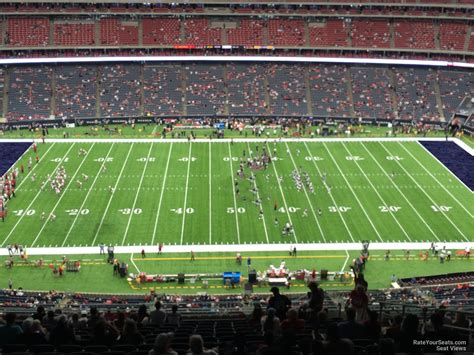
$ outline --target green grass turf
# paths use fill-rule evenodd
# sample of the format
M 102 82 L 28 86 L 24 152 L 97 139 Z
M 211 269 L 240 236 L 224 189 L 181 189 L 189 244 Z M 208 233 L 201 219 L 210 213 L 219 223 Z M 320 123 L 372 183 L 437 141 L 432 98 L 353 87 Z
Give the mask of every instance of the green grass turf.
M 262 143 L 137 143 L 60 143 L 39 145 L 40 162 L 34 169 L 36 182 L 22 174 L 18 180 L 17 197 L 8 202 L 8 216 L 1 226 L 1 246 L 17 242 L 27 246 L 87 246 L 103 243 L 121 245 L 191 244 L 308 242 L 393 241 L 472 241 L 474 202 L 473 194 L 416 142 L 354 142 L 268 143 L 266 149 L 278 159 L 265 171 L 254 171 L 264 214 L 263 221 L 258 218 L 259 208 L 252 202 L 257 197 L 250 192 L 251 181 L 239 179 L 240 196 L 234 196 L 234 179 L 244 149 L 247 155 L 263 149 Z M 66 189 L 58 196 L 48 185 L 41 193 L 40 188 L 43 181 L 62 164 L 68 173 Z M 315 188 L 315 195 L 304 189 L 298 192 L 290 174 L 295 168 L 307 172 Z M 294 225 L 296 235 L 282 238 L 281 228 L 288 221 Z M 58 217 L 55 221 L 42 221 L 40 215 L 44 212 L 47 216 L 52 212 Z M 320 179 L 323 173 L 327 173 L 327 182 L 332 188 L 330 194 Z M 90 176 L 80 189 L 76 183 L 83 174 Z M 87 157 L 77 156 L 80 148 L 88 150 Z M 103 160 L 109 158 L 106 171 L 100 172 Z M 24 165 L 33 152 L 27 152 L 21 161 Z M 117 186 L 114 195 L 109 190 L 109 186 Z M 246 168 L 245 175 L 249 176 L 252 172 Z M 275 218 L 279 220 L 279 226 L 274 225 Z M 308 210 L 307 217 L 303 216 L 304 209 Z
M 157 292 L 166 293 L 193 294 L 197 292 L 203 292 L 223 294 L 240 293 L 241 290 L 228 290 L 223 288 L 220 280 L 211 281 L 209 289 L 204 290 L 201 283 L 192 284 L 188 281 L 182 286 L 175 283 L 163 284 L 147 283 L 138 288 L 136 285 L 132 288 L 126 280 L 112 275 L 112 267 L 105 262 L 105 258 L 97 255 L 82 255 L 72 256 L 70 260 L 81 260 L 82 264 L 80 273 L 67 273 L 62 277 L 54 276 L 48 266 L 49 263 L 60 264 L 60 257 L 47 255 L 43 257 L 46 265 L 41 269 L 31 265 L 26 266 L 19 260 L 12 270 L 3 267 L 4 256 L 0 258 L 0 280 L 4 280 L 0 287 L 7 287 L 9 278 L 12 280 L 15 288 L 22 287 L 29 290 L 46 291 L 51 289 L 68 292 L 127 293 L 148 293 L 151 287 L 156 287 Z M 451 261 L 441 265 L 436 258 L 432 257 L 427 261 L 421 261 L 418 257 L 418 252 L 412 251 L 409 262 L 405 258 L 402 252 L 393 252 L 391 261 L 383 261 L 383 252 L 373 251 L 365 271 L 366 278 L 371 289 L 386 288 L 390 286 L 391 275 L 396 274 L 399 278 L 467 271 L 473 270 L 474 259 L 455 258 Z M 241 271 L 244 278 L 248 276 L 245 262 L 239 267 L 234 262 L 235 253 L 199 253 L 195 262 L 190 262 L 187 254 L 164 254 L 159 256 L 149 254 L 145 260 L 138 255 L 134 255 L 134 261 L 139 270 L 152 274 L 168 274 L 175 275 L 181 272 L 188 274 L 221 273 L 225 271 Z M 252 267 L 261 271 L 266 270 L 270 264 L 278 265 L 283 258 L 291 272 L 300 269 L 315 270 L 327 269 L 331 271 L 340 271 L 345 264 L 348 271 L 345 252 L 338 251 L 318 252 L 301 252 L 296 258 L 290 257 L 283 252 L 254 252 L 244 254 L 244 258 L 252 256 Z M 351 284 L 344 285 L 336 281 L 322 282 L 322 287 L 328 290 L 344 290 L 352 288 Z M 131 254 L 118 255 L 119 260 L 129 263 L 129 272 L 137 272 L 131 260 Z M 305 286 L 300 282 L 296 282 L 290 292 L 306 292 Z M 269 287 L 254 287 L 254 292 L 268 293 Z M 358 256 L 358 252 L 350 252 L 349 260 Z M 36 256 L 29 258 L 33 261 L 40 257 Z

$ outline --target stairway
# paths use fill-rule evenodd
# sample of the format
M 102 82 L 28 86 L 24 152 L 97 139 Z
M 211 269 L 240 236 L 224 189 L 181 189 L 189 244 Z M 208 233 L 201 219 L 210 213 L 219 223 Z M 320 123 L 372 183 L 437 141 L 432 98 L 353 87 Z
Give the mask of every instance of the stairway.
M 440 48 L 440 27 L 439 22 L 435 23 L 434 24 L 434 33 L 435 49 L 439 50 Z
M 395 89 L 397 85 L 396 84 L 396 79 L 394 71 L 390 68 L 389 67 L 388 72 L 388 73 L 390 81 L 390 85 L 392 86 L 391 95 L 391 97 L 392 109 L 396 120 L 399 118 L 398 109 L 398 101 Z
M 309 67 L 307 66 L 305 67 L 304 76 L 306 90 L 306 94 L 307 108 L 308 115 L 312 117 L 313 116 L 312 105 L 311 90 L 311 86 L 309 78 Z
M 2 94 L 3 96 L 3 102 L 2 113 L 1 117 L 4 118 L 7 116 L 8 110 L 8 95 L 9 89 L 10 75 L 10 68 L 8 68 L 4 70 L 4 89 Z
M 439 74 L 437 70 L 435 74 L 437 78 L 434 82 L 433 82 L 435 94 L 436 101 L 437 105 L 437 109 L 440 116 L 441 121 L 444 122 L 446 121 L 444 114 L 442 101 L 441 98 L 441 91 L 439 85 Z
M 228 116 L 230 113 L 228 96 L 228 92 L 227 77 L 227 64 L 223 64 L 223 81 L 225 97 L 224 108 L 224 115 Z
M 470 40 L 472 35 L 472 25 L 468 25 L 467 32 L 464 43 L 463 49 L 464 51 L 468 51 L 469 49 Z
M 140 78 L 140 85 L 139 90 L 140 88 L 139 97 L 139 116 L 143 116 L 145 115 L 144 108 L 144 64 L 141 64 L 139 68 L 140 72 L 139 74 Z
M 55 115 L 56 109 L 56 68 L 53 66 L 51 69 L 51 91 L 50 98 L 51 96 L 50 106 L 51 104 L 50 113 L 51 115 Z
M 187 115 L 187 92 L 186 88 L 187 84 L 187 80 L 184 69 L 182 69 L 183 64 L 181 64 L 181 70 L 180 74 L 181 80 L 182 100 L 182 105 L 183 103 L 182 110 L 182 115 Z
M 346 66 L 346 70 L 347 69 L 345 74 L 346 78 L 347 94 L 350 104 L 350 109 L 351 117 L 356 117 L 356 113 L 354 107 L 352 90 L 352 79 L 351 75 L 350 68 L 349 66 Z
M 101 90 L 101 83 L 100 85 L 101 79 L 101 67 L 99 64 L 97 67 L 96 92 L 96 116 L 97 118 L 101 117 L 101 98 L 100 94 Z

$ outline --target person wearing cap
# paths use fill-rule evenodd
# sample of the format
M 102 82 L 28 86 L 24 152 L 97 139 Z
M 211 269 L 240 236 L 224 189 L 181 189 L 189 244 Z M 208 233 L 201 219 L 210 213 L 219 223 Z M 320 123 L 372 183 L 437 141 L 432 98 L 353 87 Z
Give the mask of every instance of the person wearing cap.
M 157 336 L 154 343 L 153 348 L 149 351 L 148 355 L 178 355 L 178 353 L 171 348 L 171 344 L 173 339 L 174 334 L 171 332 L 167 333 L 162 333 L 158 335 Z
M 291 302 L 287 296 L 280 294 L 279 288 L 277 287 L 273 287 L 269 290 L 274 294 L 270 298 L 268 302 L 268 306 L 267 309 L 272 308 L 276 309 L 276 314 L 279 319 L 281 320 L 286 319 L 286 314 L 289 309 L 291 306 Z

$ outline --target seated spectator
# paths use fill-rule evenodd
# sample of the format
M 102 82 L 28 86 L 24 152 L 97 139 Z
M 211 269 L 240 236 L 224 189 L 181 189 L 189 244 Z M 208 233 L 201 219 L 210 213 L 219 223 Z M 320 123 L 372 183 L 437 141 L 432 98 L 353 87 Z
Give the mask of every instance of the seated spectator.
M 114 345 L 119 334 L 118 330 L 110 323 L 107 323 L 103 318 L 94 323 L 92 330 L 91 345 L 103 345 L 107 346 Z
M 267 315 L 263 316 L 261 320 L 261 325 L 263 334 L 270 333 L 272 333 L 275 337 L 280 336 L 281 332 L 281 329 L 280 320 L 276 315 L 276 311 L 274 308 L 270 308 L 268 309 L 267 310 Z
M 50 329 L 51 329 L 56 325 L 57 321 L 54 311 L 50 310 L 49 310 L 43 318 L 42 320 L 42 324 L 45 328 Z
M 18 343 L 28 345 L 37 345 L 46 344 L 47 342 L 44 329 L 42 328 L 41 323 L 38 319 L 33 320 L 33 318 L 27 318 L 22 322 L 23 334 L 18 335 L 17 341 Z
M 144 343 L 144 338 L 142 334 L 138 331 L 136 322 L 134 320 L 130 319 L 126 319 L 124 324 L 123 329 L 118 339 L 118 342 L 122 344 L 131 344 L 136 346 L 140 345 Z
M 260 303 L 255 303 L 254 306 L 253 310 L 249 318 L 249 324 L 254 327 L 259 327 L 261 326 L 260 322 L 263 315 L 263 311 L 261 306 Z
M 395 340 L 398 340 L 401 332 L 401 326 L 403 319 L 404 318 L 400 315 L 396 315 L 393 320 L 391 324 L 391 326 L 386 329 L 386 336 Z
M 53 345 L 57 346 L 69 344 L 73 344 L 75 341 L 75 337 L 73 329 L 68 325 L 67 319 L 65 315 L 61 315 L 58 319 L 56 324 L 51 330 L 49 336 L 49 342 Z
M 417 316 L 413 314 L 407 314 L 402 324 L 400 336 L 398 343 L 397 341 L 396 353 L 400 352 L 412 354 L 422 354 L 422 347 L 420 346 L 414 345 L 414 340 L 420 340 L 422 336 L 419 330 L 419 321 Z
M 455 319 L 452 325 L 455 326 L 463 328 L 468 328 L 472 325 L 470 321 L 466 318 L 466 314 L 464 313 L 457 312 L 455 315 Z
M 165 312 L 161 310 L 161 302 L 159 301 L 158 300 L 155 304 L 155 310 L 151 312 L 150 313 L 150 317 L 149 317 L 151 326 L 152 325 L 161 325 L 163 324 L 166 317 L 166 313 Z
M 277 287 L 272 287 L 270 291 L 274 294 L 271 296 L 268 302 L 268 309 L 273 308 L 276 312 L 276 316 L 280 319 L 285 319 L 286 317 L 286 313 L 291 306 L 291 302 L 288 298 L 287 296 L 280 294 L 279 288 Z
M 213 350 L 208 350 L 204 348 L 204 342 L 201 335 L 198 335 L 194 334 L 196 335 L 191 335 L 189 341 L 189 345 L 190 349 L 187 354 L 190 355 L 217 355 L 217 353 Z
M 7 344 L 11 344 L 16 342 L 19 335 L 23 333 L 23 331 L 21 327 L 15 324 L 16 317 L 16 313 L 7 313 L 5 316 L 5 325 L 0 326 L 0 346 Z
M 364 328 L 362 324 L 356 322 L 356 312 L 354 308 L 348 307 L 346 313 L 347 321 L 339 323 L 338 326 L 339 335 L 341 338 L 356 339 L 364 337 Z
M 178 353 L 171 348 L 171 344 L 173 339 L 174 334 L 172 333 L 161 333 L 156 337 L 155 342 L 152 349 L 149 351 L 149 355 L 178 355 Z
M 178 311 L 178 307 L 177 305 L 173 305 L 172 308 L 171 313 L 167 313 L 166 316 L 165 323 L 167 324 L 174 325 L 179 327 L 181 322 L 181 315 L 176 311 Z
M 378 314 L 376 311 L 370 310 L 368 312 L 368 320 L 365 321 L 363 327 L 364 325 L 365 338 L 370 339 L 378 340 L 380 336 L 381 332 L 381 327 L 378 321 Z
M 339 334 L 337 325 L 333 324 L 328 327 L 326 334 L 326 339 L 323 343 L 324 353 L 329 355 L 349 355 L 354 353 L 354 349 L 352 341 L 346 338 L 342 338 Z
M 281 329 L 283 333 L 291 331 L 292 332 L 296 334 L 304 330 L 305 326 L 305 322 L 303 319 L 299 319 L 298 316 L 298 311 L 294 308 L 290 308 L 287 313 L 287 319 L 286 319 L 282 322 L 281 323 Z
M 89 329 L 93 329 L 96 323 L 100 322 L 105 319 L 99 314 L 99 313 L 96 307 L 91 307 L 90 312 L 90 316 L 88 322 L 88 327 Z
M 35 319 L 42 321 L 42 320 L 45 316 L 46 315 L 44 307 L 41 305 L 39 305 L 36 310 L 36 311 L 33 315 L 33 320 L 37 320 Z
M 149 315 L 147 311 L 147 307 L 144 305 L 140 305 L 138 309 L 137 316 L 137 322 L 141 324 L 145 324 L 149 323 Z

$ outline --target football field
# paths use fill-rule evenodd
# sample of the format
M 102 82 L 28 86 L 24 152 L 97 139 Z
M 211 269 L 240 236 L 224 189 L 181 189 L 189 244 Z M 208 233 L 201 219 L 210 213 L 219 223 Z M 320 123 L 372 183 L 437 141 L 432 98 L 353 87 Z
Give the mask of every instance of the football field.
M 40 162 L 20 176 L 17 182 L 16 197 L 7 203 L 8 216 L 0 226 L 0 245 L 21 244 L 26 247 L 73 247 L 96 246 L 102 243 L 120 246 L 183 245 L 234 245 L 255 244 L 255 250 L 264 251 L 263 245 L 285 243 L 358 243 L 363 240 L 374 242 L 472 242 L 474 237 L 474 197 L 472 192 L 416 141 L 386 141 L 382 140 L 338 141 L 259 141 L 250 140 L 199 141 L 191 142 L 92 140 L 38 144 Z M 63 166 L 68 176 L 64 187 L 58 195 L 46 180 Z M 260 158 L 265 151 L 270 160 L 267 168 L 255 165 L 248 167 L 245 161 Z M 15 166 L 35 156 L 30 148 Z M 238 176 L 241 160 L 244 160 L 243 177 Z M 290 233 L 283 233 L 287 223 L 291 226 Z M 79 156 L 80 148 L 87 152 Z

